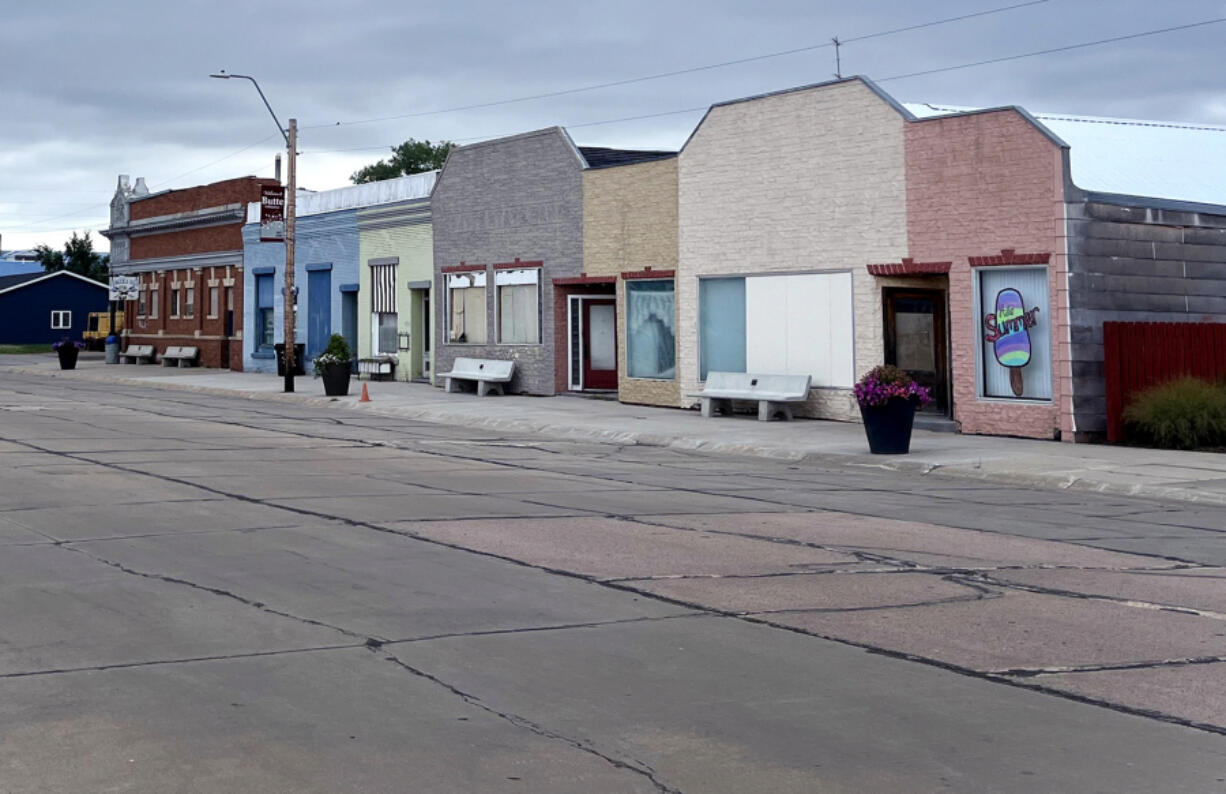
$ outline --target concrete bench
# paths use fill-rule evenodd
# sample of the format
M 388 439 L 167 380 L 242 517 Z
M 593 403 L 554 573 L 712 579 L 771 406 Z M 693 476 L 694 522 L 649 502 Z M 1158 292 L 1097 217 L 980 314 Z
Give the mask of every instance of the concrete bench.
M 450 372 L 440 373 L 437 377 L 446 378 L 445 390 L 450 394 L 459 390 L 457 380 L 470 380 L 476 383 L 478 396 L 484 396 L 492 389 L 501 394 L 504 393 L 504 385 L 511 380 L 515 361 L 478 359 L 460 357 L 455 359 Z
M 170 346 L 162 355 L 162 366 L 169 366 L 173 364 L 180 367 L 189 366 L 195 366 L 197 362 L 198 352 L 198 348 L 187 346 Z
M 397 361 L 395 357 L 378 357 L 358 359 L 358 377 L 365 375 L 372 380 L 393 379 Z
M 715 410 L 731 413 L 731 400 L 757 401 L 758 405 L 758 420 L 769 421 L 777 414 L 788 420 L 792 418 L 790 408 L 784 403 L 803 402 L 807 399 L 811 380 L 809 375 L 779 375 L 744 373 L 709 372 L 702 392 L 687 396 L 701 398 L 702 417 L 711 417 Z
M 134 362 L 138 365 L 149 363 L 153 363 L 155 356 L 155 348 L 151 345 L 129 345 L 126 351 L 119 353 L 119 360 L 121 364 Z

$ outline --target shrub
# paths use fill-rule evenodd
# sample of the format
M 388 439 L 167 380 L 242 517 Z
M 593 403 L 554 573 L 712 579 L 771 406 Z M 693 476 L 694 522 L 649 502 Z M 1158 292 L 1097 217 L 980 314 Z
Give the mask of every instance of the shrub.
M 324 369 L 328 364 L 337 363 L 348 363 L 352 357 L 351 349 L 342 334 L 332 334 L 326 348 L 314 361 L 314 370 L 316 375 L 322 375 Z
M 1188 449 L 1226 445 L 1226 389 L 1196 378 L 1186 377 L 1148 389 L 1137 396 L 1125 410 L 1124 418 L 1132 438 L 1161 448 Z

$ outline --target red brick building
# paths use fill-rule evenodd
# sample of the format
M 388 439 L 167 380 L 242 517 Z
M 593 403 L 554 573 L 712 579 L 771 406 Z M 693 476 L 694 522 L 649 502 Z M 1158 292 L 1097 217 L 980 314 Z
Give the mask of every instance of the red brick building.
M 111 242 L 111 274 L 135 276 L 139 281 L 140 300 L 126 302 L 123 346 L 152 344 L 160 356 L 169 346 L 191 346 L 200 349 L 199 365 L 242 370 L 243 264 L 242 230 L 248 202 L 259 201 L 262 186 L 278 184 L 275 180 L 252 177 L 243 177 L 190 188 L 150 193 L 140 178 L 132 187 L 127 176 L 120 176 L 111 207 L 111 225 L 102 232 Z

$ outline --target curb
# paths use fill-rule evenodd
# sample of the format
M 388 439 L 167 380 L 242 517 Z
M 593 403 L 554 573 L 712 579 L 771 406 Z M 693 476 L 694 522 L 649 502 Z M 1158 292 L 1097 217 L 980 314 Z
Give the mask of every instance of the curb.
M 1022 473 L 981 466 L 980 461 L 957 464 L 941 464 L 903 459 L 888 459 L 868 454 L 825 453 L 779 446 L 741 444 L 643 432 L 603 430 L 518 419 L 504 419 L 450 413 L 436 409 L 376 408 L 352 399 L 287 395 L 282 392 L 259 392 L 175 383 L 171 377 L 163 381 L 80 373 L 65 375 L 58 370 L 4 366 L 3 370 L 20 374 L 148 387 L 226 397 L 355 410 L 442 425 L 462 424 L 483 429 L 603 443 L 660 447 L 692 452 L 744 456 L 786 461 L 815 463 L 849 467 L 875 468 L 909 474 L 932 475 L 1052 490 L 1065 490 L 1226 506 L 1226 495 L 1172 486 L 1099 482 L 1071 475 Z

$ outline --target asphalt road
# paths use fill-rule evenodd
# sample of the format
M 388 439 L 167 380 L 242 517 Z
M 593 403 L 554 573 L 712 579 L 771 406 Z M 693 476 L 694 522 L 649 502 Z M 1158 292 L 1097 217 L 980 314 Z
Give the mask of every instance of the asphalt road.
M 397 792 L 1226 791 L 1226 509 L 1027 489 L 950 479 L 524 437 L 318 408 L 4 373 L 0 377 L 0 792 Z

